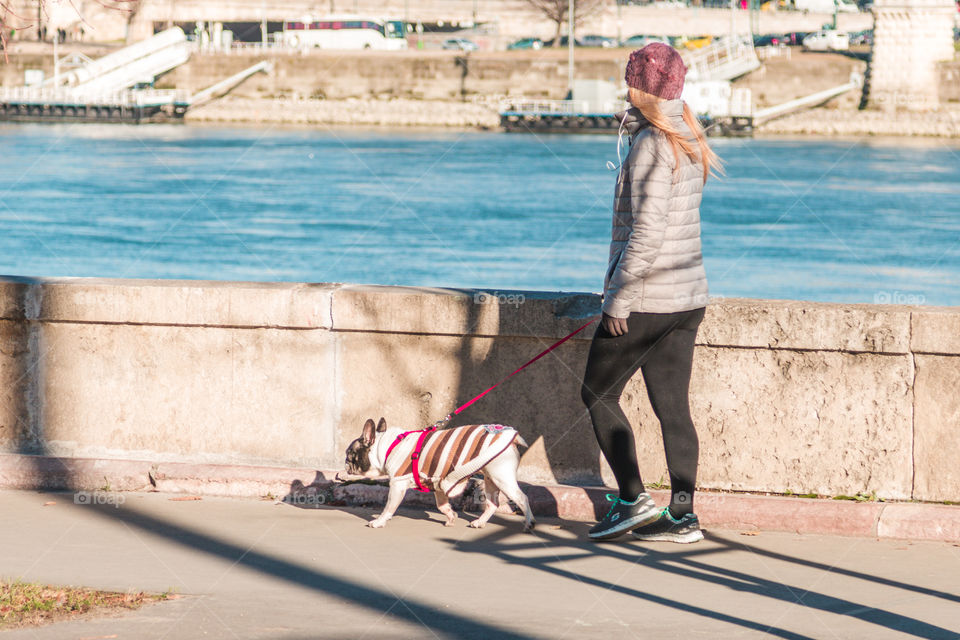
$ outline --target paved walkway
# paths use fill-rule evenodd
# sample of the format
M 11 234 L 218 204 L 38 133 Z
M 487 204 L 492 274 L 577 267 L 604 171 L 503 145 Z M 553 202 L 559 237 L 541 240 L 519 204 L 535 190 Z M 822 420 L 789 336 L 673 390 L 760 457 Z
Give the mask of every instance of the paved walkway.
M 519 517 L 496 516 L 484 530 L 468 529 L 465 518 L 445 529 L 437 512 L 403 508 L 383 531 L 364 527 L 374 510 L 339 507 L 307 509 L 267 501 L 208 498 L 198 501 L 173 501 L 168 493 L 115 494 L 125 500 L 119 507 L 74 504 L 72 495 L 0 490 L 0 575 L 36 581 L 122 590 L 177 591 L 185 597 L 110 618 L 97 618 L 5 633 L 2 638 L 62 639 L 81 638 L 180 639 L 201 638 L 367 639 L 406 638 L 754 638 L 960 638 L 960 547 L 952 544 L 768 533 L 746 536 L 737 531 L 711 531 L 704 542 L 689 546 L 627 541 L 597 545 L 584 540 L 588 523 L 541 520 L 535 535 L 521 534 Z

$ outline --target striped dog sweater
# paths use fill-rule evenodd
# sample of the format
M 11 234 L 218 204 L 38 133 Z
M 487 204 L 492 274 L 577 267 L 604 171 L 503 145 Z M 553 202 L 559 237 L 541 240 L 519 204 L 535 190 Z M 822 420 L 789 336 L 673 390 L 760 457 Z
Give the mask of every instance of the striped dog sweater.
M 522 444 L 526 444 L 513 427 L 496 424 L 472 425 L 435 431 L 425 437 L 418 462 L 421 483 L 431 489 L 439 489 L 448 494 L 461 481 L 481 469 L 503 452 L 517 440 Z M 391 477 L 412 476 L 413 468 L 412 457 L 418 438 L 412 433 L 398 444 L 390 454 L 386 463 L 386 470 Z

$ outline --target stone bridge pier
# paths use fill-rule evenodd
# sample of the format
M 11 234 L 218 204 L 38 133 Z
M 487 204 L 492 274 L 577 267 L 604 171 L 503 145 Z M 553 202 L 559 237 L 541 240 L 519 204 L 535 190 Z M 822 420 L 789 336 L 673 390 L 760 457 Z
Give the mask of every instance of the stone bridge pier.
M 954 0 L 875 0 L 873 11 L 875 20 L 874 41 L 865 90 L 865 106 L 890 111 L 901 109 L 916 110 L 936 109 L 940 104 L 938 62 L 952 59 L 954 55 L 953 32 L 957 10 Z

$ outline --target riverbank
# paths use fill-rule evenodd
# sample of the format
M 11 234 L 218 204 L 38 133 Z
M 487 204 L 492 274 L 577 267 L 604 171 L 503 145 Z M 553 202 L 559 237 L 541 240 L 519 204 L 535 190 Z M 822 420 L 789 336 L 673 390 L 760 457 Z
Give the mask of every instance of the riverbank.
M 758 127 L 758 132 L 764 134 L 779 134 L 832 136 L 909 136 L 951 138 L 960 138 L 960 106 L 929 113 L 890 113 L 868 110 L 818 108 L 777 119 Z
M 229 96 L 188 111 L 184 120 L 189 123 L 330 125 L 335 126 L 464 128 L 487 130 L 499 129 L 499 117 L 495 107 L 477 103 L 433 100 L 391 99 L 352 99 L 339 100 L 254 98 Z M 818 108 L 771 121 L 757 128 L 757 133 L 769 135 L 862 136 L 910 136 L 960 138 L 960 106 L 931 113 L 888 113 L 857 109 L 849 104 L 843 108 Z
M 499 127 L 499 117 L 496 109 L 485 105 L 452 101 L 399 99 L 386 100 L 353 98 L 341 100 L 235 97 L 229 96 L 188 111 L 184 120 L 189 123 L 225 123 L 382 126 L 387 127 L 424 127 L 489 129 Z

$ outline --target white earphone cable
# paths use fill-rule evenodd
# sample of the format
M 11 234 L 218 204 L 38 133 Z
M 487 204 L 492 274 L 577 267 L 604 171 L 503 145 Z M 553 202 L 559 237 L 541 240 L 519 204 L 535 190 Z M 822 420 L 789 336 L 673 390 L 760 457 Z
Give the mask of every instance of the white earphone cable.
M 624 120 L 620 120 L 620 125 L 618 129 L 617 150 L 618 161 L 616 165 L 611 161 L 606 161 L 606 167 L 610 170 L 618 170 L 622 165 L 621 146 L 624 127 L 625 115 Z

